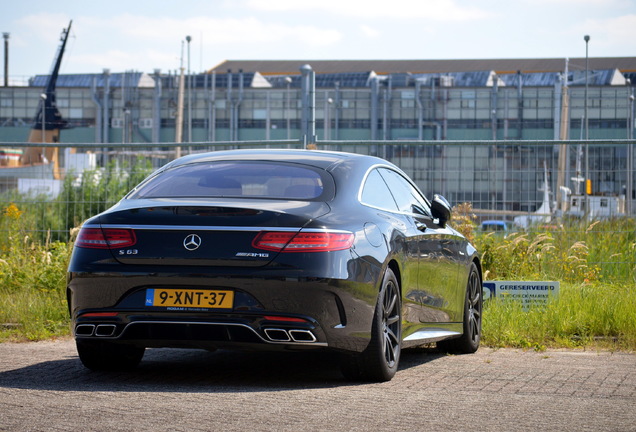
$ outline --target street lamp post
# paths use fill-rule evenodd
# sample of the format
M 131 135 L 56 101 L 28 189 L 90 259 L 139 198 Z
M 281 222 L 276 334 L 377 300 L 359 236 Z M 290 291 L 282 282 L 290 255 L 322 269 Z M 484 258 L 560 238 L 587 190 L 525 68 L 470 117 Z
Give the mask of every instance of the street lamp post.
M 8 87 L 9 85 L 9 44 L 10 33 L 6 32 L 5 32 L 1 35 L 3 35 L 4 43 L 4 87 Z
M 586 50 L 585 73 L 585 85 L 584 108 L 585 126 L 584 124 L 585 130 L 585 139 L 588 140 L 589 138 L 589 133 L 588 110 L 588 80 L 589 66 L 588 47 L 590 36 L 585 34 L 584 39 L 586 46 Z
M 331 140 L 331 127 L 330 108 L 333 103 L 333 99 L 328 96 L 328 91 L 325 92 L 324 121 L 324 140 Z
M 41 125 L 42 133 L 41 135 L 42 143 L 46 142 L 45 138 L 46 134 L 45 130 L 46 130 L 45 126 L 46 112 L 46 105 L 47 95 L 43 92 L 40 96 L 40 97 L 42 101 L 41 118 Z
M 125 106 L 122 110 L 123 123 L 122 126 L 122 144 L 126 143 L 127 141 L 128 129 L 129 118 L 129 114 L 132 112 L 126 107 Z
M 633 202 L 632 198 L 633 194 L 633 169 L 633 160 L 634 158 L 633 143 L 629 142 L 627 150 L 627 157 L 626 200 L 626 214 L 631 217 Z M 634 122 L 634 89 L 632 86 L 629 97 L 628 129 L 628 139 L 633 140 Z M 628 86 L 632 83 L 628 81 Z
M 286 86 L 287 87 L 286 92 L 285 116 L 286 118 L 287 140 L 291 139 L 290 126 L 290 86 L 292 81 L 291 77 L 287 76 L 284 80 L 285 80 Z
M 589 132 L 588 109 L 588 81 L 589 61 L 588 48 L 590 36 L 585 34 L 584 39 L 586 45 L 585 52 L 586 50 L 585 73 L 585 84 L 584 107 L 584 122 L 586 146 L 585 159 L 585 166 L 586 172 L 585 193 L 586 197 L 585 204 L 585 215 L 589 214 L 589 199 L 588 197 L 589 193 L 588 182 L 590 181 L 589 164 Z
M 188 129 L 188 142 L 192 142 L 192 80 L 190 66 L 190 43 L 193 37 L 189 36 L 186 36 L 187 46 L 188 52 L 187 50 L 188 72 L 188 123 L 187 121 Z
M 631 80 L 627 79 L 626 82 L 630 89 L 628 90 L 629 96 L 628 95 L 629 106 L 627 122 L 627 138 L 631 140 L 635 137 L 633 136 L 634 126 L 634 98 L 635 100 L 634 92 L 634 88 L 632 85 Z

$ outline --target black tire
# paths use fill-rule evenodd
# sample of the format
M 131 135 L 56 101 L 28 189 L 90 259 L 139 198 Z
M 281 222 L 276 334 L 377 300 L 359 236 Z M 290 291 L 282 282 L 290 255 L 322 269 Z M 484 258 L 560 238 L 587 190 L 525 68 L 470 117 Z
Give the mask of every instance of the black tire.
M 397 371 L 401 352 L 401 330 L 402 322 L 401 299 L 399 284 L 392 270 L 387 269 L 385 273 L 375 308 L 371 332 L 371 339 L 367 348 L 360 354 L 344 356 L 342 367 L 342 373 L 347 379 L 380 382 L 391 380 Z
M 482 321 L 483 293 L 482 282 L 477 269 L 476 265 L 472 262 L 467 284 L 465 300 L 463 324 L 463 333 L 461 337 L 437 343 L 438 348 L 449 353 L 460 354 L 469 354 L 477 351 L 480 344 Z
M 144 355 L 145 348 L 135 346 L 102 341 L 81 341 L 77 340 L 76 344 L 79 357 L 83 365 L 89 369 L 96 371 L 120 371 L 131 370 L 137 367 Z

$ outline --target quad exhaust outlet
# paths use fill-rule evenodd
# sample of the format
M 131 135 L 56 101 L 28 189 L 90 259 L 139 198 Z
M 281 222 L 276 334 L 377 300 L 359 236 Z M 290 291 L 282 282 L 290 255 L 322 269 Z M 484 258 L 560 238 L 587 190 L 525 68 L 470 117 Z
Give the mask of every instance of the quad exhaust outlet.
M 312 331 L 305 329 L 294 329 L 274 328 L 270 327 L 263 330 L 265 336 L 263 339 L 268 342 L 279 343 L 305 343 L 309 344 L 318 342 Z M 90 337 L 101 338 L 114 337 L 117 333 L 117 324 L 78 324 L 75 328 L 75 335 L 78 337 Z M 247 327 L 251 330 L 256 333 L 254 329 Z M 124 328 L 123 332 L 127 331 Z
M 97 325 L 91 324 L 79 324 L 74 331 L 77 336 L 91 337 L 89 336 L 102 337 L 111 337 L 115 334 L 116 328 L 116 324 L 101 324 Z
M 263 330 L 268 339 L 273 342 L 288 342 L 307 343 L 311 343 L 316 342 L 316 338 L 310 330 L 300 329 L 294 329 L 268 328 Z

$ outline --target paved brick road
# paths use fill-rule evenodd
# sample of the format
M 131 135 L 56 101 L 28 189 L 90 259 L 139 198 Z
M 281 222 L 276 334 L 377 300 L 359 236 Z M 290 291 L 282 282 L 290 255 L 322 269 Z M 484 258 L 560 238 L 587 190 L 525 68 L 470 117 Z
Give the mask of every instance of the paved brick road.
M 419 431 L 636 431 L 636 355 L 572 351 L 531 352 L 482 349 L 475 355 L 447 356 L 431 350 L 405 351 L 401 369 L 391 382 L 379 384 L 354 384 L 342 379 L 332 357 L 325 354 L 236 353 L 177 350 L 149 350 L 136 373 L 96 373 L 85 370 L 77 359 L 72 340 L 53 342 L 0 345 L 0 431 Z

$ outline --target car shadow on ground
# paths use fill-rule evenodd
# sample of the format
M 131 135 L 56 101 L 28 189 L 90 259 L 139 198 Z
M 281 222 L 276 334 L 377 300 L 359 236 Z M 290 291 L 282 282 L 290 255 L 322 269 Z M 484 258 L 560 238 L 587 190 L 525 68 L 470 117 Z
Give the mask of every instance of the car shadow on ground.
M 0 372 L 0 387 L 39 390 L 70 391 L 119 391 L 142 392 L 203 392 L 208 393 L 282 391 L 315 388 L 328 388 L 369 384 L 346 380 L 340 373 L 339 358 L 336 354 L 324 352 L 246 352 L 224 351 L 209 352 L 200 350 L 170 349 L 148 349 L 138 369 L 127 372 L 95 372 L 85 369 L 77 357 L 71 356 L 61 360 L 47 361 L 8 371 Z M 432 348 L 404 349 L 397 378 L 402 370 L 420 366 L 446 355 Z

